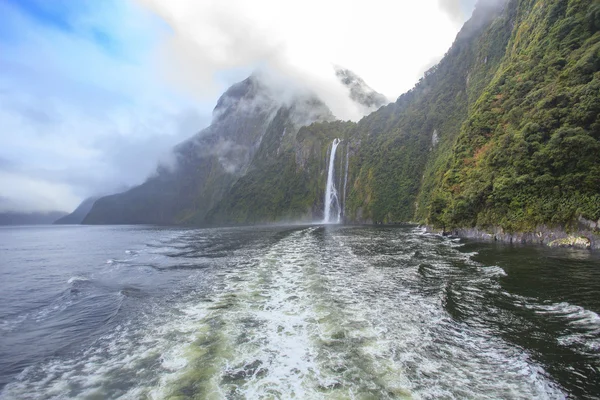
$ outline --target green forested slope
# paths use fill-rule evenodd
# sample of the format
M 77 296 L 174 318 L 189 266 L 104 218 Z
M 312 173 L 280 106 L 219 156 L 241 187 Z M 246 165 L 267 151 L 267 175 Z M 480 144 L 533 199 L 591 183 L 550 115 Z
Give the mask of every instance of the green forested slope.
M 462 124 L 468 115 L 469 106 L 475 101 L 490 81 L 499 64 L 510 36 L 512 19 L 516 2 L 512 2 L 503 8 L 495 2 L 480 2 L 472 18 L 462 29 L 452 47 L 440 63 L 425 74 L 424 78 L 410 91 L 392 104 L 360 121 L 357 128 L 361 143 L 351 163 L 351 179 L 347 215 L 353 220 L 360 222 L 382 222 L 387 223 L 426 218 L 430 195 L 439 180 L 438 176 L 444 168 Z
M 345 205 L 345 221 L 350 222 L 392 223 L 413 220 L 444 228 L 473 227 L 487 228 L 500 227 L 506 231 L 526 231 L 542 225 L 567 227 L 580 216 L 594 221 L 600 219 L 600 32 L 600 6 L 596 0 L 482 0 L 446 55 L 411 91 L 354 124 L 344 123 L 315 124 L 303 129 L 285 144 L 271 142 L 271 151 L 263 154 L 248 174 L 237 182 L 221 204 L 212 213 L 213 221 L 240 223 L 321 216 L 327 166 L 327 152 L 334 137 L 344 138 L 336 165 L 342 166 L 348 151 L 350 163 Z
M 329 123 L 317 123 L 302 128 L 296 135 L 292 130 L 289 138 L 281 135 L 284 126 L 266 133 L 253 164 L 247 174 L 238 180 L 220 204 L 211 211 L 204 222 L 212 224 L 249 223 L 258 223 L 282 221 L 314 221 L 323 217 L 323 195 L 327 177 L 328 150 L 334 138 L 346 138 L 355 125 L 349 122 L 336 121 Z M 340 146 L 337 158 L 341 161 L 344 156 L 344 146 Z
M 543 1 L 521 0 L 518 5 L 514 29 L 503 60 L 494 77 L 472 108 L 453 149 L 447 172 L 443 174 L 441 183 L 436 190 L 429 218 L 431 222 L 448 227 L 499 226 L 509 231 L 528 231 L 541 224 L 567 226 L 581 216 L 594 221 L 600 218 L 600 8 L 599 2 L 579 0 L 563 0 Z
M 314 97 L 302 97 L 287 105 L 273 99 L 248 108 L 266 93 L 255 79 L 232 87 L 217 104 L 216 122 L 198 144 L 181 145 L 180 153 L 189 153 L 176 174 L 161 174 L 127 193 L 100 199 L 85 220 L 89 223 L 156 223 L 239 224 L 322 219 L 330 147 L 334 138 L 342 139 L 335 158 L 336 183 L 344 210 L 344 221 L 351 223 L 387 223 L 415 221 L 446 229 L 471 228 L 509 232 L 531 232 L 542 225 L 570 230 L 581 217 L 593 222 L 600 220 L 600 6 L 599 0 L 480 0 L 475 10 L 440 63 L 431 69 L 412 90 L 355 123 L 336 121 L 306 125 L 313 121 L 332 121 L 332 117 L 326 106 Z M 345 79 L 357 99 L 370 99 L 374 92 L 359 78 Z M 197 151 L 204 146 L 214 150 L 205 154 Z M 348 181 L 343 182 L 348 164 Z

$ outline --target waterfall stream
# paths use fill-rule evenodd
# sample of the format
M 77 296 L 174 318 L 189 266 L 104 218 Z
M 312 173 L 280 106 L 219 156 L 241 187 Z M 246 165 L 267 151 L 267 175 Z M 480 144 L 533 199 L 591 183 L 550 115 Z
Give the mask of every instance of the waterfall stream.
M 335 157 L 337 148 L 340 142 L 337 138 L 333 140 L 330 156 L 326 190 L 325 194 L 324 223 L 341 223 L 341 208 L 338 193 L 335 184 Z

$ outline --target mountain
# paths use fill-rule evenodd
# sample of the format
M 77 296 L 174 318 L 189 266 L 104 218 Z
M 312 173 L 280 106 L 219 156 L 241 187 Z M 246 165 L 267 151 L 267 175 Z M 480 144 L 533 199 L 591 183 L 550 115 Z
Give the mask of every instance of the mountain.
M 58 219 L 64 217 L 68 213 L 56 211 L 51 212 L 35 212 L 31 213 L 15 212 L 6 212 L 0 213 L 0 225 L 44 225 L 51 224 Z
M 492 36 L 496 42 L 492 47 L 505 48 L 510 37 L 510 21 L 503 21 L 503 8 L 496 1 L 492 4 L 480 3 L 469 22 L 462 29 L 448 53 L 415 87 L 396 101 L 380 108 L 357 123 L 332 122 L 312 125 L 301 129 L 293 146 L 286 152 L 281 152 L 278 159 L 265 163 L 237 182 L 229 193 L 208 216 L 208 221 L 215 224 L 268 222 L 282 219 L 295 220 L 319 220 L 323 218 L 324 198 L 329 156 L 334 138 L 342 139 L 334 163 L 345 221 L 355 223 L 386 223 L 415 220 L 417 195 L 427 193 L 433 186 L 423 179 L 424 171 L 438 165 L 451 153 L 453 142 L 468 115 L 469 101 L 467 78 L 470 72 L 473 76 L 470 84 L 471 98 L 475 99 L 492 77 L 502 53 L 489 58 L 485 70 L 480 71 L 476 68 L 480 54 L 487 51 L 483 44 Z M 345 76 L 339 68 L 338 75 Z M 308 216 L 305 208 L 311 209 Z
M 81 224 L 84 219 L 87 215 L 93 206 L 96 201 L 99 197 L 91 197 L 86 199 L 71 213 L 60 218 L 53 222 L 55 224 Z
M 597 243 L 600 217 L 600 4 L 594 1 L 481 0 L 442 61 L 429 70 L 411 91 L 354 124 L 337 122 L 319 123 L 300 129 L 293 149 L 241 179 L 209 215 L 215 223 L 248 223 L 286 219 L 306 219 L 306 207 L 310 208 L 315 219 L 322 215 L 327 160 L 334 138 L 342 139 L 335 156 L 335 181 L 341 194 L 344 220 L 353 223 L 387 223 L 415 221 L 446 230 L 479 232 L 480 237 L 541 241 L 566 232 L 579 232 Z M 529 236 L 515 235 L 520 232 L 531 232 Z
M 100 198 L 94 205 L 83 222 L 87 224 L 160 224 L 201 223 L 206 213 L 217 204 L 236 181 L 246 174 L 259 149 L 264 152 L 263 137 L 272 137 L 284 143 L 302 126 L 317 121 L 333 120 L 334 116 L 326 105 L 309 92 L 300 90 L 290 92 L 285 88 L 272 84 L 268 78 L 260 74 L 255 74 L 244 81 L 234 85 L 221 96 L 213 112 L 213 119 L 211 125 L 190 139 L 177 146 L 174 151 L 177 161 L 176 166 L 172 170 L 161 166 L 156 174 L 141 185 L 122 193 Z
M 141 186 L 119 196 L 100 199 L 87 217 L 86 222 L 230 224 L 318 220 L 324 218 L 325 184 L 331 185 L 345 223 L 388 223 L 415 221 L 446 231 L 468 232 L 485 237 L 542 241 L 574 231 L 586 236 L 592 244 L 600 242 L 600 3 L 590 0 L 481 0 L 440 63 L 427 71 L 414 88 L 389 105 L 352 72 L 337 67 L 336 75 L 348 89 L 350 98 L 375 110 L 357 123 L 335 121 L 327 107 L 314 97 L 306 96 L 281 104 L 254 78 L 232 87 L 219 101 L 212 126 L 176 149 L 182 164 L 177 171 L 163 171 Z M 261 107 L 245 107 L 256 96 L 268 99 Z

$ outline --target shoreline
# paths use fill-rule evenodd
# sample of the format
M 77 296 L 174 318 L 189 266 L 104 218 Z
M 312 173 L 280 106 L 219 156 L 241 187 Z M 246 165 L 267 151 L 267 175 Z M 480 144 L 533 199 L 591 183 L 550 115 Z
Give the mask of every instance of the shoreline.
M 600 232 L 580 220 L 579 228 L 567 231 L 563 228 L 550 228 L 546 226 L 539 226 L 532 232 L 506 232 L 500 227 L 495 227 L 488 229 L 476 228 L 457 228 L 446 231 L 429 226 L 424 226 L 428 232 L 441 234 L 445 236 L 453 236 L 484 241 L 495 241 L 513 244 L 535 244 L 555 248 L 576 248 L 596 251 L 600 249 Z M 580 225 L 586 225 L 586 229 Z

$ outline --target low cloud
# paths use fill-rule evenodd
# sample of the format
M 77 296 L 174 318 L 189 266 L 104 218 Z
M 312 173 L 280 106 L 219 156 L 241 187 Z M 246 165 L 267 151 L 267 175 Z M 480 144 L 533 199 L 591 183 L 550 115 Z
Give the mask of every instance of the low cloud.
M 5 201 L 0 206 L 15 211 L 56 210 L 71 211 L 83 199 L 89 196 L 108 193 L 140 183 L 155 170 L 158 163 L 173 164 L 172 148 L 210 123 L 210 109 L 178 92 L 161 80 L 150 59 L 148 37 L 154 35 L 157 28 L 146 11 L 108 0 L 71 22 L 73 27 L 63 30 L 39 21 L 11 3 L 0 3 L 0 11 L 9 23 L 3 29 L 13 32 L 14 37 L 5 38 L 0 31 L 0 67 L 3 72 L 0 78 L 0 184 Z M 90 39 L 86 29 L 90 24 L 94 29 L 100 24 L 118 38 L 100 43 Z M 125 32 L 118 21 L 136 20 Z M 77 7 L 79 3 L 66 2 L 62 5 Z
M 100 2 L 40 2 L 43 7 L 59 7 L 54 17 L 66 19 L 60 23 L 41 20 L 15 2 L 0 2 L 3 25 L 0 29 L 0 127 L 0 185 L 3 189 L 0 207 L 16 211 L 57 210 L 71 211 L 85 197 L 141 183 L 161 163 L 167 166 L 174 164 L 173 147 L 210 124 L 212 109 L 220 93 L 256 70 L 264 71 L 269 85 L 282 88 L 275 93 L 282 101 L 306 87 L 324 101 L 338 118 L 356 120 L 366 112 L 349 99 L 347 89 L 336 79 L 333 65 L 341 65 L 354 71 L 376 90 L 393 99 L 413 86 L 422 74 L 423 66 L 445 53 L 460 26 L 454 16 L 456 5 L 441 6 L 438 0 L 425 0 L 417 2 L 393 2 L 379 0 L 353 5 L 341 0 L 293 2 L 270 0 L 210 0 L 201 2 L 190 0 L 108 0 Z
M 419 79 L 423 65 L 444 54 L 451 44 L 460 26 L 456 15 L 448 14 L 456 5 L 444 6 L 437 0 L 425 0 L 417 2 L 391 2 L 384 0 L 374 0 L 366 3 L 350 4 L 341 0 L 324 1 L 284 2 L 273 0 L 258 0 L 251 2 L 240 0 L 198 1 L 137 0 L 143 5 L 164 19 L 172 30 L 166 35 L 157 57 L 161 62 L 166 78 L 200 98 L 223 88 L 214 84 L 224 71 L 260 68 L 306 85 L 324 101 L 338 118 L 356 120 L 365 113 L 349 99 L 347 88 L 343 87 L 335 76 L 333 64 L 351 69 L 364 79 L 374 89 L 393 99 L 412 87 Z
M 41 179 L 32 178 L 24 175 L 13 173 L 0 172 L 0 179 L 3 189 L 2 201 L 0 201 L 0 212 L 14 211 L 18 212 L 51 211 L 69 211 L 79 203 L 79 199 L 67 184 L 49 182 Z
M 438 0 L 438 4 L 441 9 L 448 14 L 451 19 L 458 24 L 464 23 L 470 16 L 477 0 Z

